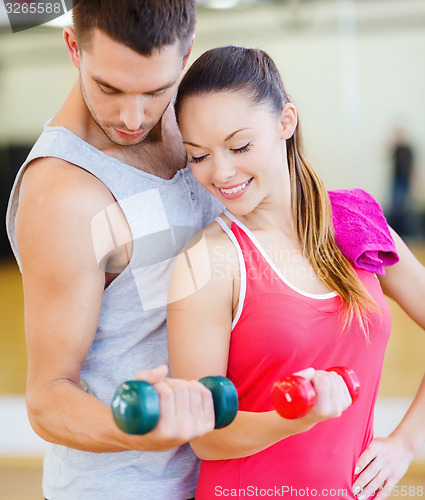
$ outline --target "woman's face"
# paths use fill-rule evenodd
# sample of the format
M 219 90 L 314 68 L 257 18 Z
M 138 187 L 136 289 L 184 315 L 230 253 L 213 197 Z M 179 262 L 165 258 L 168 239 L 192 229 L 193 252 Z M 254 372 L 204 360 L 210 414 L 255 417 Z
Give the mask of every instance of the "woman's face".
M 235 215 L 247 215 L 258 206 L 276 202 L 281 204 L 284 198 L 289 197 L 289 177 L 286 156 L 286 139 L 291 136 L 295 127 L 288 129 L 288 117 L 296 122 L 296 112 L 292 104 L 286 104 L 279 116 L 265 106 L 254 103 L 245 92 L 221 92 L 197 96 L 186 97 L 181 104 L 179 115 L 179 123 L 185 147 L 192 170 L 198 181 L 213 194 Z

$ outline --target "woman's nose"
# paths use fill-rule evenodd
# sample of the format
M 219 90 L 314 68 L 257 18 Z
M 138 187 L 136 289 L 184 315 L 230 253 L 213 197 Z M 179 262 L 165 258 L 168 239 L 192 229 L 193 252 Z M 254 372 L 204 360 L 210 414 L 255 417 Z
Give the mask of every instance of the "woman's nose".
M 226 158 L 221 155 L 221 156 L 214 158 L 214 169 L 213 173 L 215 182 L 220 185 L 224 185 L 230 181 L 236 174 L 237 170 L 230 159 Z

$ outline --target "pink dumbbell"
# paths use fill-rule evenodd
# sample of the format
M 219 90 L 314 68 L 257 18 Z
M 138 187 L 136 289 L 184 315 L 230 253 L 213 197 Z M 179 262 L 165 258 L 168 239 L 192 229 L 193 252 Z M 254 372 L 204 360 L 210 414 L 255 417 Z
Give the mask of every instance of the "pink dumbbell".
M 277 412 L 283 417 L 289 419 L 295 419 L 307 415 L 314 405 L 316 400 L 316 393 L 313 385 L 309 380 L 297 375 L 283 377 L 283 378 L 275 382 L 272 388 L 271 397 L 272 403 Z M 336 366 L 328 369 L 325 371 L 333 371 L 337 373 L 344 379 L 350 394 L 353 403 L 358 399 L 360 388 L 360 383 L 358 377 L 352 369 L 340 366 Z

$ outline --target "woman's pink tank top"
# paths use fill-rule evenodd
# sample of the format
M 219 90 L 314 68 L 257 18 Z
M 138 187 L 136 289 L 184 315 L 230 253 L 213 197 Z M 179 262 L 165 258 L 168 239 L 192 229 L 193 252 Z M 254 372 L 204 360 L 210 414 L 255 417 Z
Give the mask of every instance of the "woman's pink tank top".
M 390 313 L 378 280 L 374 274 L 361 270 L 356 270 L 362 282 L 381 309 L 380 313 L 370 313 L 369 342 L 355 321 L 343 332 L 344 317 L 341 313 L 341 299 L 334 293 L 316 295 L 303 292 L 292 285 L 279 271 L 249 229 L 227 212 L 225 214 L 232 220 L 231 231 L 221 218 L 216 219 L 234 242 L 240 259 L 241 285 L 238 311 L 233 322 L 227 375 L 234 383 L 238 391 L 240 411 L 263 412 L 272 410 L 270 394 L 273 383 L 281 377 L 308 367 L 320 369 L 341 365 L 354 369 L 360 379 L 361 387 L 359 400 L 338 418 L 320 423 L 309 431 L 283 440 L 263 451 L 247 458 L 202 462 L 196 496 L 197 500 L 224 498 L 321 498 L 355 499 L 352 489 L 356 460 L 373 438 L 373 413 L 385 351 L 391 328 Z

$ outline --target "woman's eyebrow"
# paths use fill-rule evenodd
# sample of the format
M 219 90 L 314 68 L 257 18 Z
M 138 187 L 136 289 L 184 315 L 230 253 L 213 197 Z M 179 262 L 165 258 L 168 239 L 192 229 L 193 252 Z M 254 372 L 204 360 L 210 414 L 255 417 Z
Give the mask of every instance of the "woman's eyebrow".
M 225 142 L 229 140 L 235 135 L 239 132 L 246 130 L 252 129 L 249 127 L 244 127 L 246 128 L 242 128 L 235 131 L 230 134 L 225 138 Z
M 226 142 L 239 132 L 246 130 L 251 130 L 250 126 L 245 128 L 242 128 L 235 131 L 228 135 L 224 140 Z M 183 141 L 183 144 L 185 144 L 196 147 L 200 148 L 203 147 L 188 141 Z

